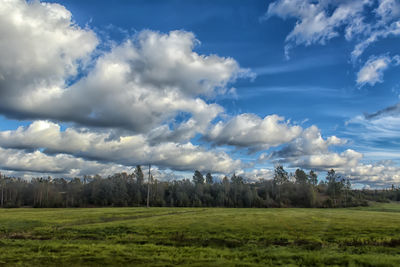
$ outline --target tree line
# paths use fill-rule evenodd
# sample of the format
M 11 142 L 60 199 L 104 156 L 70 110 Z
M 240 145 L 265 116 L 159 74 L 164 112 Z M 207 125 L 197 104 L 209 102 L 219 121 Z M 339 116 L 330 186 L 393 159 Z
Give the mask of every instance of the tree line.
M 188 179 L 168 181 L 160 181 L 151 176 L 147 180 L 140 165 L 130 174 L 123 172 L 104 178 L 98 175 L 72 179 L 56 178 L 33 178 L 29 181 L 19 178 L 5 176 L 0 174 L 0 207 L 21 207 L 25 206 L 38 207 L 95 207 L 118 206 L 145 206 L 148 202 L 150 206 L 185 207 L 292 207 L 345 207 L 367 205 L 369 200 L 378 201 L 400 201 L 400 189 L 394 187 L 390 190 L 353 190 L 349 180 L 337 174 L 333 169 L 328 172 L 325 180 L 318 182 L 317 175 L 313 170 L 308 173 L 301 169 L 297 169 L 294 173 L 288 173 L 281 165 L 275 168 L 273 179 L 264 179 L 254 182 L 248 182 L 242 176 L 234 174 L 230 177 L 226 176 L 221 180 L 217 180 L 209 173 L 204 175 L 196 169 L 192 179 Z

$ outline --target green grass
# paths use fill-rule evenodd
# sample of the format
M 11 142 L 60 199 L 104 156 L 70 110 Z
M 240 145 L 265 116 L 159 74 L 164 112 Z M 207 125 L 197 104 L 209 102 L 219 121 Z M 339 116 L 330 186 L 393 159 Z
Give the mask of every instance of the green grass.
M 49 265 L 53 266 L 102 265 L 125 265 L 168 266 L 179 265 L 202 266 L 260 266 L 293 265 L 316 266 L 327 265 L 364 266 L 400 266 L 400 204 L 380 204 L 371 207 L 342 209 L 236 209 L 214 208 L 108 208 L 72 209 L 0 209 L 0 265 L 9 266 L 17 265 L 30 266 Z

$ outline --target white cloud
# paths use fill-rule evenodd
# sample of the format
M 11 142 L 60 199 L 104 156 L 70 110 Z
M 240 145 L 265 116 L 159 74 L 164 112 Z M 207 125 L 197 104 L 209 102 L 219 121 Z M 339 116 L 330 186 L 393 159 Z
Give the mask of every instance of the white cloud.
M 211 98 L 228 90 L 227 85 L 239 77 L 251 75 L 248 70 L 241 69 L 235 59 L 219 57 L 215 55 L 200 55 L 192 50 L 199 42 L 191 32 L 175 31 L 165 34 L 147 30 L 140 32 L 123 43 L 115 46 L 108 52 L 94 51 L 98 43 L 96 35 L 90 29 L 82 29 L 71 20 L 71 13 L 61 5 L 35 2 L 30 3 L 20 0 L 7 0 L 0 6 L 0 59 L 0 88 L 0 112 L 12 118 L 27 119 L 50 119 L 61 121 L 75 122 L 84 126 L 95 126 L 109 128 L 120 128 L 142 133 L 154 130 L 154 136 L 162 136 L 168 140 L 188 140 L 198 132 L 203 132 L 208 125 L 224 108 L 216 104 L 207 104 L 204 98 Z M 86 76 L 76 81 L 70 79 L 84 68 Z M 182 124 L 175 118 L 181 114 L 188 114 Z M 82 63 L 90 60 L 92 68 Z M 167 125 L 174 125 L 173 129 L 167 129 Z M 100 54 L 96 59 L 90 57 Z
M 346 141 L 335 136 L 331 136 L 325 139 L 321 135 L 320 130 L 315 126 L 311 126 L 303 131 L 301 135 L 286 145 L 281 149 L 272 153 L 270 158 L 275 159 L 280 162 L 289 163 L 290 166 L 295 167 L 299 167 L 309 169 L 315 169 L 324 170 L 332 168 L 341 168 L 344 166 L 353 166 L 363 156 L 359 153 L 349 149 L 341 153 L 331 152 L 329 147 L 333 146 L 344 145 Z
M 389 21 L 396 18 L 400 17 L 400 4 L 398 0 L 380 0 L 378 6 L 375 10 L 376 16 L 377 16 L 384 21 Z
M 217 145 L 229 145 L 253 151 L 288 144 L 274 156 L 291 164 L 322 169 L 334 166 L 343 170 L 351 170 L 354 176 L 369 166 L 358 164 L 361 154 L 352 150 L 337 153 L 329 151 L 329 146 L 344 144 L 343 140 L 333 136 L 324 140 L 316 126 L 306 129 L 293 125 L 276 115 L 261 118 L 252 114 L 242 114 L 225 121 L 211 124 L 223 111 L 222 107 L 209 101 L 229 90 L 229 84 L 240 77 L 251 76 L 248 70 L 242 69 L 234 59 L 200 54 L 194 51 L 199 42 L 191 32 L 173 31 L 167 34 L 151 31 L 141 31 L 120 44 L 116 44 L 107 52 L 98 50 L 99 39 L 89 27 L 81 28 L 72 19 L 71 13 L 62 5 L 18 0 L 0 0 L 0 112 L 8 117 L 24 119 L 43 119 L 16 130 L 0 132 L 0 168 L 10 173 L 47 174 L 53 173 L 69 177 L 98 173 L 104 175 L 127 170 L 127 166 L 151 163 L 163 168 L 186 171 L 197 169 L 217 173 L 230 173 L 243 167 L 241 161 L 232 159 L 227 153 L 214 149 L 208 151 L 189 141 L 199 133 Z M 358 37 L 362 39 L 356 53 L 361 54 L 369 44 L 387 36 L 399 34 L 397 2 L 385 0 L 374 11 L 379 22 L 373 25 L 366 22 L 361 14 L 368 1 L 353 1 L 332 3 L 328 1 L 312 2 L 282 0 L 270 5 L 268 15 L 297 18 L 298 22 L 287 38 L 287 49 L 294 45 L 322 44 L 339 35 L 343 26 L 348 40 Z M 246 174 L 249 179 L 271 176 L 272 170 L 259 169 Z M 72 127 L 62 131 L 60 125 L 46 120 L 75 123 L 83 128 Z M 398 64 L 398 57 L 393 57 L 390 64 Z M 379 72 L 384 70 L 379 65 L 375 70 L 380 78 Z M 378 165 L 370 168 L 378 173 Z M 372 39 L 364 38 L 370 32 Z M 390 172 L 395 176 L 396 168 Z
M 353 182 L 365 184 L 369 184 L 374 186 L 389 186 L 393 183 L 400 183 L 400 167 L 396 166 L 391 163 L 385 162 L 379 162 L 372 164 L 362 163 L 363 154 L 351 149 L 347 149 L 340 153 L 331 151 L 332 146 L 344 145 L 347 141 L 334 136 L 323 139 L 319 130 L 316 126 L 312 126 L 303 131 L 302 135 L 297 138 L 281 149 L 271 154 L 270 158 L 275 159 L 279 162 L 288 164 L 291 167 L 298 167 L 306 169 L 313 169 L 322 171 L 326 171 L 332 168 L 346 177 L 350 178 Z
M 61 5 L 45 3 L 34 1 L 27 3 L 21 0 L 2 0 L 0 7 L 0 78 L 0 98 L 2 109 L 15 103 L 21 101 L 20 96 L 30 91 L 29 96 L 25 98 L 23 105 L 27 109 L 37 97 L 46 98 L 52 98 L 62 93 L 62 88 L 69 77 L 76 75 L 79 67 L 90 59 L 90 55 L 99 43 L 96 36 L 90 29 L 82 29 L 71 20 L 72 14 Z
M 291 32 L 287 35 L 286 40 L 285 53 L 287 57 L 290 49 L 297 45 L 324 44 L 332 38 L 339 36 L 343 33 L 347 41 L 351 41 L 355 40 L 357 42 L 351 54 L 352 61 L 355 62 L 371 44 L 387 37 L 400 35 L 400 2 L 396 0 L 366 0 L 344 1 L 322 0 L 317 1 L 287 0 L 277 0 L 269 5 L 266 17 L 277 16 L 285 19 L 294 17 L 297 21 Z
M 297 21 L 293 29 L 286 38 L 287 45 L 285 47 L 285 52 L 288 57 L 289 50 L 295 45 L 303 44 L 307 46 L 313 44 L 324 44 L 329 40 L 335 37 L 339 36 L 339 27 L 346 25 L 347 36 L 351 36 L 359 28 L 362 22 L 361 16 L 365 5 L 369 5 L 369 1 L 346 1 L 342 2 L 334 1 L 322 1 L 282 0 L 278 0 L 269 5 L 267 13 L 267 17 L 278 16 L 284 19 L 294 17 Z M 329 12 L 332 8 L 333 12 Z
M 368 47 L 368 46 L 377 41 L 380 39 L 388 38 L 386 37 L 393 35 L 395 36 L 400 35 L 400 21 L 396 21 L 390 24 L 391 25 L 386 26 L 382 29 L 371 30 L 369 37 L 363 40 L 357 44 L 351 54 L 352 60 L 354 61 L 360 57 Z
M 247 148 L 251 150 L 256 150 L 267 149 L 270 147 L 279 145 L 291 141 L 301 133 L 302 129 L 300 126 L 293 126 L 283 120 L 285 119 L 276 115 L 270 115 L 263 118 L 263 119 L 253 114 L 241 114 L 232 118 L 226 122 L 221 121 L 214 125 L 207 135 L 206 139 L 218 145 L 229 145 L 241 148 Z
M 293 166 L 300 167 L 308 169 L 327 170 L 333 168 L 339 170 L 345 170 L 351 167 L 357 166 L 357 165 L 362 157 L 362 154 L 351 149 L 348 149 L 341 153 L 328 152 L 324 153 L 314 154 L 306 156 L 293 157 L 289 159 L 290 161 L 290 165 Z
M 322 138 L 320 131 L 317 127 L 313 125 L 302 132 L 301 135 L 288 144 L 282 149 L 279 152 L 275 153 L 275 156 L 282 157 L 288 157 L 304 155 L 311 155 L 317 153 L 327 153 L 329 146 L 342 145 L 346 143 L 346 140 L 339 138 L 335 136 L 331 136 L 326 139 Z
M 400 184 L 400 167 L 386 163 L 376 163 L 374 164 L 360 164 L 351 168 L 346 171 L 347 176 L 354 181 L 359 183 L 371 185 L 374 187 L 381 187 L 379 186 L 387 187 L 393 184 Z
M 250 171 L 243 171 L 243 170 L 236 173 L 236 175 L 239 175 L 243 177 L 248 181 L 253 182 L 257 182 L 263 179 L 266 180 L 274 179 L 273 178 L 274 174 L 274 170 L 272 169 L 264 168 L 261 168 L 257 169 L 253 169 Z
M 94 161 L 90 161 L 64 154 L 53 155 L 47 155 L 39 151 L 27 152 L 21 150 L 0 148 L 0 169 L 7 170 L 12 173 L 16 172 L 20 174 L 26 173 L 30 173 L 32 176 L 45 174 L 66 177 L 73 177 L 87 175 L 100 174 L 106 176 L 115 173 L 130 170 L 126 167 L 118 164 L 102 163 Z
M 357 83 L 361 85 L 368 84 L 372 86 L 379 82 L 380 83 L 384 82 L 383 81 L 383 73 L 388 67 L 391 62 L 391 58 L 388 56 L 383 56 L 379 57 L 371 57 L 360 70 L 357 75 Z
M 129 165 L 152 163 L 164 168 L 170 167 L 175 170 L 208 170 L 216 172 L 229 172 L 241 165 L 240 161 L 231 159 L 225 152 L 208 151 L 189 142 L 195 135 L 205 133 L 214 119 L 223 112 L 223 108 L 217 104 L 205 102 L 229 90 L 228 84 L 239 78 L 253 75 L 247 70 L 241 69 L 235 59 L 195 53 L 194 48 L 200 43 L 191 32 L 173 31 L 167 34 L 146 30 L 138 33 L 120 44 L 116 44 L 107 52 L 96 50 L 99 41 L 93 30 L 81 28 L 73 22 L 71 13 L 62 5 L 18 0 L 3 0 L 0 9 L 0 90 L 0 112 L 8 117 L 23 119 L 39 119 L 26 128 L 1 133 L 3 147 L 18 149 L 43 149 L 47 155 L 40 152 L 39 156 L 57 166 L 58 161 L 54 162 L 54 156 L 68 154 L 80 158 Z M 71 128 L 61 131 L 59 125 L 45 120 L 74 123 L 84 128 Z M 60 171 L 55 167 L 48 167 L 48 171 Z M 37 154 L 26 154 L 32 157 Z
M 170 168 L 174 170 L 186 170 L 191 171 L 195 169 L 202 171 L 207 171 L 223 173 L 229 173 L 241 167 L 241 161 L 231 159 L 227 153 L 214 151 L 212 150 L 208 151 L 189 142 L 184 144 L 169 142 L 160 143 L 154 146 L 150 145 L 148 141 L 144 135 L 134 135 L 124 136 L 114 139 L 110 139 L 110 133 L 91 132 L 86 129 L 79 131 L 69 127 L 65 131 L 61 131 L 59 125 L 46 121 L 36 121 L 26 128 L 20 127 L 14 131 L 6 131 L 0 132 L 0 146 L 13 149 L 17 148 L 22 149 L 44 149 L 44 152 L 52 154 L 69 154 L 77 157 L 104 162 L 109 162 L 131 166 L 139 164 L 151 164 L 166 168 Z

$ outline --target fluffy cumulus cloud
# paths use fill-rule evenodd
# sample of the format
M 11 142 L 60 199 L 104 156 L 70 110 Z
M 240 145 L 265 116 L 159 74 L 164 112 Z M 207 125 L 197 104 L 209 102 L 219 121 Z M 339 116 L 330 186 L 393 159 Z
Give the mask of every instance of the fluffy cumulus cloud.
M 218 145 L 226 145 L 235 146 L 241 148 L 247 148 L 253 151 L 260 150 L 286 143 L 292 140 L 300 134 L 303 129 L 299 126 L 292 126 L 282 117 L 276 115 L 272 115 L 261 118 L 253 114 L 242 114 L 232 118 L 226 122 L 219 121 L 209 132 L 206 139 L 211 141 Z
M 75 122 L 80 124 L 104 127 L 118 127 L 137 132 L 146 132 L 172 120 L 180 113 L 187 113 L 191 117 L 179 128 L 186 139 L 195 133 L 187 133 L 189 124 L 191 129 L 202 131 L 212 119 L 222 111 L 221 107 L 215 104 L 207 104 L 200 96 L 210 97 L 225 92 L 227 84 L 238 77 L 248 75 L 248 71 L 241 69 L 235 60 L 214 55 L 200 55 L 193 51 L 195 45 L 199 43 L 191 32 L 175 31 L 166 34 L 150 31 L 143 31 L 95 59 L 90 57 L 99 41 L 96 36 L 90 29 L 80 29 L 71 19 L 71 13 L 60 5 L 35 2 L 27 3 L 22 0 L 7 0 L 0 8 L 0 33 L 2 37 L 0 44 L 0 80 L 1 96 L 0 101 L 1 111 L 8 116 L 26 119 L 50 118 L 55 120 Z M 82 67 L 88 75 L 74 83 L 68 84 Z M 84 63 L 91 60 L 94 66 L 90 69 Z
M 353 167 L 358 165 L 359 161 L 362 157 L 362 154 L 351 149 L 348 149 L 341 153 L 335 153 L 333 152 L 329 153 L 311 154 L 313 155 L 295 157 L 290 159 L 290 166 L 300 166 L 307 169 L 327 170 L 333 168 L 342 171 L 346 172 L 349 167 Z
M 302 128 L 277 115 L 270 115 L 263 118 L 251 113 L 228 117 L 222 106 L 212 102 L 218 95 L 226 93 L 236 79 L 253 75 L 248 70 L 242 69 L 234 59 L 196 53 L 195 48 L 200 43 L 191 32 L 175 31 L 164 33 L 146 30 L 139 32 L 105 51 L 99 49 L 100 40 L 89 27 L 81 28 L 72 19 L 72 15 L 64 6 L 36 1 L 12 0 L 0 0 L 0 113 L 7 117 L 33 121 L 28 126 L 0 132 L 0 169 L 11 175 L 35 175 L 52 174 L 58 176 L 71 177 L 92 174 L 110 175 L 115 172 L 128 171 L 137 164 L 156 164 L 158 177 L 177 177 L 172 171 L 191 171 L 195 169 L 223 174 L 235 172 L 251 180 L 272 177 L 273 170 L 265 168 L 246 172 L 246 166 L 253 166 L 256 161 L 245 164 L 223 151 L 242 150 L 252 152 L 264 150 L 259 162 L 274 160 L 298 167 L 320 169 L 334 168 L 356 177 L 366 177 L 378 183 L 380 165 L 360 164 L 362 154 L 349 149 L 339 152 L 332 151 L 329 147 L 343 145 L 345 141 L 334 136 L 323 139 L 318 127 Z M 348 39 L 363 35 L 366 29 L 378 39 L 385 36 L 380 31 L 391 29 L 396 35 L 397 2 L 385 0 L 374 6 L 368 1 L 297 1 L 279 0 L 269 6 L 268 16 L 293 17 L 299 21 L 287 38 L 287 51 L 294 45 L 324 43 L 341 33 L 344 27 Z M 399 58 L 385 55 L 378 58 L 371 58 L 359 74 L 359 84 L 381 82 L 384 69 L 400 62 Z M 374 8 L 379 25 L 374 25 L 364 20 L 362 15 L 366 6 Z M 394 167 L 385 170 L 383 177 L 389 181 L 398 178 Z M 208 142 L 206 146 L 197 145 L 193 140 Z M 272 147 L 279 147 L 272 154 L 267 151 Z M 218 148 L 206 149 L 211 144 Z M 362 176 L 367 170 L 371 175 Z
M 29 127 L 1 133 L 1 147 L 9 149 L 21 149 L 21 154 L 28 149 L 38 151 L 27 155 L 41 157 L 60 164 L 54 157 L 61 155 L 100 162 L 127 165 L 149 163 L 178 170 L 198 169 L 219 172 L 231 172 L 240 165 L 240 161 L 233 160 L 224 152 L 208 151 L 192 144 L 190 140 L 197 134 L 204 134 L 217 116 L 223 112 L 223 108 L 211 101 L 215 96 L 227 92 L 228 84 L 240 77 L 252 76 L 249 71 L 241 68 L 234 59 L 196 53 L 193 48 L 200 43 L 191 32 L 177 31 L 162 33 L 147 30 L 139 32 L 120 44 L 115 44 L 108 52 L 97 49 L 100 40 L 91 29 L 79 27 L 72 19 L 71 13 L 64 7 L 58 4 L 42 3 L 38 1 L 27 2 L 23 0 L 2 0 L 0 7 L 0 87 L 0 113 L 11 118 L 35 120 Z M 47 121 L 72 122 L 80 127 L 60 131 L 60 125 Z M 49 172 L 64 171 L 60 169 L 47 168 Z M 2 168 L 11 169 L 9 163 L 3 163 Z
M 46 174 L 62 177 L 73 177 L 86 175 L 99 174 L 107 176 L 117 172 L 127 171 L 130 169 L 119 164 L 101 163 L 95 161 L 91 161 L 65 154 L 51 155 L 47 155 L 39 151 L 27 152 L 21 150 L 0 148 L 0 165 L 2 170 L 6 170 L 6 173 L 31 174 L 28 176 L 34 176 Z
M 346 150 L 342 153 L 332 152 L 329 147 L 333 146 L 344 145 L 346 141 L 335 136 L 331 136 L 325 139 L 321 135 L 320 130 L 315 126 L 311 126 L 303 131 L 301 135 L 285 146 L 281 149 L 272 153 L 271 157 L 279 162 L 286 163 L 293 167 L 298 167 L 310 169 L 326 170 L 332 168 L 337 168 L 341 169 L 356 165 L 363 155 L 351 149 Z
M 110 139 L 110 134 L 83 130 L 78 130 L 71 128 L 61 131 L 59 125 L 46 121 L 36 121 L 26 128 L 20 127 L 14 131 L 6 131 L 0 132 L 0 146 L 12 149 L 20 149 L 35 150 L 42 149 L 44 153 L 51 154 L 65 154 L 90 160 L 133 166 L 139 164 L 154 164 L 160 167 L 169 168 L 176 170 L 191 171 L 195 169 L 202 171 L 208 171 L 224 173 L 228 173 L 240 168 L 241 164 L 239 160 L 232 160 L 226 152 L 207 151 L 189 142 L 184 144 L 169 142 L 165 142 L 154 145 L 150 145 L 148 141 L 144 135 L 139 135 L 121 136 L 116 139 Z
M 321 171 L 326 171 L 332 168 L 341 174 L 349 178 L 355 183 L 368 184 L 374 187 L 388 186 L 388 185 L 400 183 L 400 168 L 391 162 L 384 162 L 368 163 L 362 162 L 363 158 L 363 154 L 348 148 L 342 152 L 336 152 L 332 151 L 332 147 L 338 146 L 346 144 L 346 140 L 341 139 L 335 136 L 331 136 L 325 139 L 321 135 L 319 129 L 313 125 L 310 128 L 305 129 L 300 136 L 281 149 L 272 153 L 269 157 L 280 163 L 288 164 L 290 167 L 310 169 Z
M 358 164 L 357 166 L 347 169 L 346 172 L 347 176 L 357 182 L 375 187 L 385 187 L 389 186 L 393 184 L 398 184 L 400 181 L 400 168 L 396 165 L 385 162 L 380 162 L 373 164 Z
M 242 170 L 236 173 L 236 175 L 239 175 L 245 178 L 247 181 L 252 182 L 256 182 L 262 180 L 268 180 L 273 179 L 274 174 L 274 170 L 273 170 L 270 168 L 260 168 L 258 169 L 252 169 L 252 170 L 247 172 Z
M 194 130 L 201 131 L 222 111 L 221 107 L 215 104 L 208 104 L 198 96 L 205 95 L 210 96 L 224 91 L 226 85 L 244 72 L 233 59 L 214 56 L 201 56 L 191 50 L 196 42 L 192 33 L 177 31 L 165 34 L 148 31 L 144 31 L 117 47 L 97 60 L 95 67 L 88 76 L 69 88 L 65 92 L 53 105 L 61 105 L 56 118 L 73 121 L 86 125 L 92 125 L 106 127 L 120 127 L 136 132 L 147 132 L 174 119 L 180 113 L 188 113 L 189 119 L 176 127 L 182 132 L 182 136 L 192 136 L 187 131 Z M 46 106 L 45 114 L 50 113 Z M 62 106 L 66 101 L 67 105 Z M 62 117 L 68 114 L 67 118 Z
M 71 13 L 61 5 L 42 3 L 38 1 L 27 2 L 19 0 L 2 0 L 0 7 L 0 56 L 0 93 L 1 109 L 6 111 L 8 106 L 17 105 L 22 109 L 30 109 L 36 102 L 41 101 L 45 98 L 53 98 L 62 93 L 61 88 L 65 86 L 67 78 L 76 75 L 79 68 L 90 60 L 90 55 L 98 45 L 98 40 L 94 32 L 88 29 L 82 29 L 73 23 Z M 22 100 L 21 95 L 28 95 Z

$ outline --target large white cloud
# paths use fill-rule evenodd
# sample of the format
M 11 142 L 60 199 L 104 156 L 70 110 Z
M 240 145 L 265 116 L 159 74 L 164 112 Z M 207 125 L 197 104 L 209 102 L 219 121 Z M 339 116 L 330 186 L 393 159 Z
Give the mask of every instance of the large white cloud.
M 290 158 L 290 166 L 297 166 L 308 169 L 327 170 L 332 168 L 346 172 L 345 171 L 350 167 L 354 167 L 358 165 L 359 161 L 362 157 L 362 154 L 351 149 L 348 149 L 341 153 L 330 152 L 308 155 L 304 155 Z
M 61 5 L 45 3 L 34 1 L 27 3 L 21 0 L 1 0 L 0 7 L 0 93 L 1 109 L 6 110 L 7 106 L 18 105 L 28 109 L 39 99 L 52 98 L 62 93 L 61 88 L 66 85 L 66 79 L 77 74 L 78 69 L 88 60 L 98 43 L 97 37 L 91 30 L 78 27 L 71 19 L 71 13 Z M 20 96 L 26 93 L 30 94 L 23 101 Z
M 275 156 L 282 157 L 289 157 L 305 155 L 309 155 L 321 153 L 326 153 L 329 149 L 330 146 L 338 145 L 342 145 L 346 143 L 346 140 L 341 139 L 335 136 L 331 136 L 326 139 L 322 138 L 320 130 L 317 127 L 313 125 L 302 132 L 300 136 L 292 141 L 282 148 L 279 152 L 275 152 Z
M 274 170 L 270 168 L 255 168 L 251 170 L 246 172 L 247 171 L 240 171 L 235 175 L 239 175 L 245 178 L 247 181 L 252 182 L 257 182 L 261 180 L 268 180 L 273 179 L 274 174 Z
M 208 125 L 223 109 L 219 105 L 206 103 L 204 97 L 211 98 L 226 91 L 227 85 L 238 77 L 250 75 L 248 71 L 240 68 L 237 62 L 231 58 L 223 58 L 216 55 L 201 55 L 193 51 L 198 42 L 192 33 L 183 31 L 173 31 L 167 34 L 146 30 L 138 33 L 121 44 L 115 46 L 108 52 L 94 51 L 98 41 L 96 36 L 90 29 L 81 29 L 71 21 L 71 13 L 61 5 L 33 2 L 29 4 L 22 0 L 4 0 L 0 8 L 0 58 L 0 112 L 10 117 L 28 119 L 51 119 L 61 121 L 75 122 L 83 125 L 125 129 L 136 132 L 147 132 L 156 128 L 155 137 L 168 132 L 167 124 L 179 130 L 179 135 L 186 140 L 194 136 L 197 131 L 202 132 Z M 174 123 L 177 115 L 187 114 L 182 125 Z M 88 75 L 80 79 L 73 77 L 81 70 Z M 178 134 L 169 133 L 168 139 L 179 139 Z M 91 60 L 90 67 L 82 63 Z M 90 56 L 101 53 L 96 59 Z
M 346 150 L 342 153 L 332 152 L 329 147 L 333 146 L 344 145 L 346 141 L 335 136 L 331 136 L 325 139 L 321 135 L 320 130 L 315 126 L 311 126 L 303 131 L 301 135 L 286 145 L 281 149 L 272 153 L 270 157 L 280 162 L 287 163 L 293 167 L 299 167 L 309 169 L 313 169 L 324 170 L 332 168 L 342 168 L 350 166 L 355 166 L 361 158 L 362 154 L 350 149 Z
M 264 149 L 286 143 L 292 140 L 300 134 L 302 130 L 301 126 L 291 125 L 281 117 L 275 115 L 271 115 L 261 118 L 253 114 L 241 114 L 232 118 L 226 122 L 221 121 L 214 125 L 207 135 L 206 139 L 218 145 L 229 145 L 241 148 L 247 148 L 254 151 Z
M 252 114 L 243 114 L 212 124 L 224 110 L 221 106 L 212 103 L 212 98 L 227 91 L 230 83 L 238 78 L 251 75 L 248 70 L 242 69 L 234 59 L 210 55 L 202 55 L 194 51 L 199 43 L 192 32 L 174 31 L 166 34 L 148 30 L 142 31 L 105 51 L 98 50 L 99 39 L 89 27 L 82 28 L 75 24 L 69 11 L 61 5 L 19 0 L 0 0 L 0 113 L 13 118 L 37 120 L 27 127 L 21 127 L 16 130 L 0 132 L 0 168 L 10 173 L 53 174 L 70 177 L 98 173 L 104 175 L 127 170 L 127 166 L 152 163 L 162 168 L 186 171 L 200 170 L 221 173 L 240 172 L 244 165 L 238 160 L 233 159 L 225 152 L 215 149 L 208 150 L 192 143 L 192 138 L 199 134 L 216 145 L 229 145 L 254 151 L 287 144 L 282 150 L 273 154 L 274 158 L 301 167 L 323 169 L 334 167 L 350 173 L 354 177 L 369 168 L 376 174 L 381 167 L 360 164 L 361 154 L 352 150 L 346 150 L 342 153 L 332 152 L 330 146 L 341 144 L 345 141 L 333 136 L 324 140 L 316 126 L 306 129 L 293 125 L 276 115 L 261 118 Z M 287 39 L 287 49 L 294 45 L 303 44 L 323 43 L 338 35 L 344 25 L 347 40 L 360 35 L 365 42 L 354 50 L 363 52 L 370 43 L 397 32 L 398 3 L 390 0 L 380 1 L 375 11 L 379 25 L 368 24 L 361 15 L 367 1 L 339 2 L 333 5 L 328 1 L 317 2 L 291 1 L 286 0 L 270 5 L 269 16 L 296 17 L 299 22 Z M 264 176 L 271 177 L 272 170 L 260 169 L 245 174 L 252 179 Z M 47 120 L 75 123 L 72 127 L 62 130 L 61 125 Z M 372 40 L 362 37 L 367 33 L 375 34 Z M 332 12 L 326 12 L 329 5 L 333 7 Z M 396 167 L 390 173 L 396 176 Z M 368 177 L 376 180 L 377 175 Z
M 0 87 L 0 113 L 12 118 L 42 120 L 33 122 L 29 127 L 2 133 L 2 146 L 14 149 L 42 149 L 48 154 L 66 154 L 87 159 L 129 165 L 151 163 L 177 170 L 208 170 L 218 172 L 229 172 L 240 166 L 240 161 L 233 160 L 225 152 L 207 151 L 189 142 L 197 134 L 206 132 L 212 122 L 224 109 L 219 105 L 207 102 L 217 95 L 225 93 L 229 84 L 238 78 L 251 75 L 248 70 L 241 69 L 235 60 L 214 55 L 200 55 L 193 50 L 199 43 L 192 32 L 174 31 L 166 34 L 148 30 L 141 31 L 119 44 L 115 44 L 108 52 L 96 49 L 99 40 L 94 32 L 88 28 L 82 29 L 72 21 L 72 14 L 62 5 L 18 0 L 2 0 L 0 7 Z M 45 120 L 74 123 L 86 129 L 71 128 L 61 131 L 59 125 Z M 52 157 L 44 154 L 43 158 L 54 162 Z
M 5 170 L 11 174 L 16 172 L 20 174 L 29 173 L 29 176 L 34 176 L 46 174 L 51 174 L 60 177 L 74 177 L 86 175 L 100 174 L 106 176 L 118 172 L 127 171 L 130 169 L 118 164 L 104 163 L 100 163 L 96 161 L 91 161 L 65 154 L 51 155 L 47 155 L 37 150 L 33 152 L 26 152 L 22 150 L 0 148 L 0 169 Z
M 227 153 L 210 150 L 210 152 L 189 142 L 183 144 L 171 142 L 166 142 L 151 146 L 144 135 L 136 135 L 124 136 L 114 139 L 110 139 L 110 134 L 83 130 L 79 131 L 72 128 L 61 131 L 59 125 L 46 121 L 36 121 L 26 128 L 20 127 L 14 131 L 6 131 L 0 132 L 0 146 L 13 149 L 31 149 L 35 150 L 40 149 L 49 154 L 67 154 L 91 160 L 95 160 L 103 162 L 111 162 L 128 166 L 133 166 L 139 164 L 153 164 L 161 167 L 189 171 L 196 169 L 203 171 L 207 171 L 223 173 L 230 173 L 241 167 L 241 161 L 231 159 Z
M 297 167 L 322 171 L 326 171 L 332 168 L 342 175 L 351 179 L 353 183 L 369 184 L 374 187 L 389 186 L 400 182 L 400 167 L 396 166 L 392 163 L 388 162 L 366 163 L 362 162 L 363 154 L 348 148 L 341 153 L 332 151 L 332 147 L 346 144 L 346 140 L 341 139 L 335 136 L 331 136 L 325 139 L 321 135 L 320 131 L 317 127 L 313 126 L 304 130 L 300 136 L 281 149 L 271 154 L 270 158 L 277 160 L 278 162 L 287 164 L 291 167 Z
M 396 165 L 385 162 L 380 162 L 372 164 L 359 164 L 346 170 L 346 175 L 354 181 L 365 184 L 370 185 L 374 187 L 382 187 L 380 186 L 387 187 L 393 184 L 397 185 L 396 184 L 400 183 L 400 168 Z

